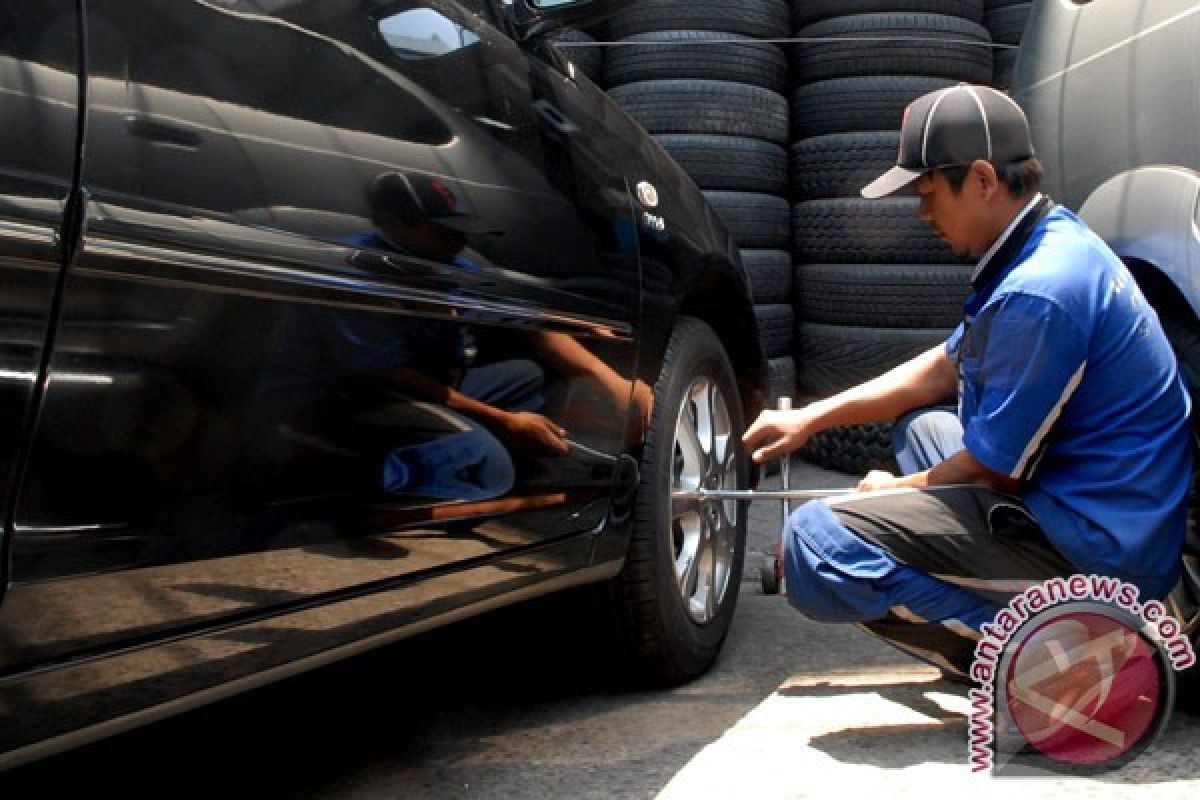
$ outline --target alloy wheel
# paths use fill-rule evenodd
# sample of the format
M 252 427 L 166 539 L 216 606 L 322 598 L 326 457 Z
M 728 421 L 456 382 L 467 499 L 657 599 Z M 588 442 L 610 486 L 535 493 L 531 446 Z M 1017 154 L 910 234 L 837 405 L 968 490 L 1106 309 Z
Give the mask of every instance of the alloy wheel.
M 738 516 L 741 510 L 737 501 L 700 502 L 695 500 L 674 499 L 671 504 L 671 543 L 677 588 L 689 617 L 697 624 L 707 624 L 716 616 L 732 579 L 731 571 L 735 556 Z M 684 395 L 675 426 L 671 491 L 683 490 L 737 488 L 737 445 L 726 400 L 717 385 L 707 377 L 701 376 L 693 380 Z

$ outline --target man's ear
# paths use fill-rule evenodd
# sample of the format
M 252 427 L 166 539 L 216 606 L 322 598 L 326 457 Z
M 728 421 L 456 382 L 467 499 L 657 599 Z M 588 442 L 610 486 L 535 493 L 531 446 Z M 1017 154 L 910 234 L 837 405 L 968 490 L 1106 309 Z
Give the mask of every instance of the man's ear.
M 994 195 L 1000 184 L 999 177 L 994 166 L 988 160 L 978 159 L 971 164 L 970 173 L 972 181 L 979 189 L 985 199 L 989 199 Z

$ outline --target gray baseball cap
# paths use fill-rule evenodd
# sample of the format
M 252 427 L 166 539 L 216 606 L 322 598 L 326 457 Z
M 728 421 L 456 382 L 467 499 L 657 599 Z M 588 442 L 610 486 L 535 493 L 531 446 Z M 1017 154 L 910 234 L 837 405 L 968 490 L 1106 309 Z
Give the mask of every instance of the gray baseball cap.
M 861 196 L 873 199 L 887 195 L 901 188 L 925 173 L 938 168 L 970 164 L 982 158 L 999 167 L 1035 157 L 1028 122 L 1021 108 L 1007 95 L 986 86 L 960 84 L 920 96 L 906 107 L 902 124 L 897 165 L 862 189 Z

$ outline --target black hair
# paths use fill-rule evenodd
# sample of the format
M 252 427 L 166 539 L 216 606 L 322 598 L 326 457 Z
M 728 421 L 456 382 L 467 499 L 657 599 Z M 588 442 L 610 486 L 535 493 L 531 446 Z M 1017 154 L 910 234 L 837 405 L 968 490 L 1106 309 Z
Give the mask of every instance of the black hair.
M 1018 198 L 1029 195 L 1040 189 L 1042 179 L 1044 175 L 1044 167 L 1035 157 L 1003 165 L 994 165 L 1000 182 L 1006 186 L 1011 195 Z M 969 165 L 959 165 L 939 169 L 955 193 L 960 193 L 969 170 Z

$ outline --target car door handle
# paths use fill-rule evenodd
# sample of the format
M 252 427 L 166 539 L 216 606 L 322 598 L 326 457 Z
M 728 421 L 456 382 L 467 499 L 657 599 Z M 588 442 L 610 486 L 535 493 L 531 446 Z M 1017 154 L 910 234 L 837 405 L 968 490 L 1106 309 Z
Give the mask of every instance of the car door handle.
M 202 143 L 201 137 L 194 132 L 174 124 L 164 122 L 145 115 L 127 115 L 125 119 L 127 129 L 132 135 L 155 142 L 165 144 L 192 149 L 198 149 Z
M 578 126 L 563 114 L 561 110 L 546 100 L 540 99 L 532 104 L 540 118 L 557 132 L 566 135 L 572 135 L 578 131 Z

